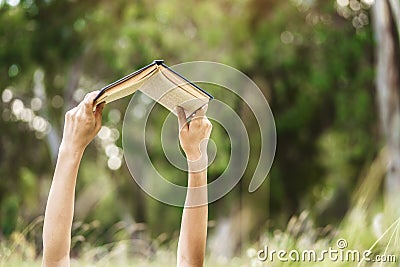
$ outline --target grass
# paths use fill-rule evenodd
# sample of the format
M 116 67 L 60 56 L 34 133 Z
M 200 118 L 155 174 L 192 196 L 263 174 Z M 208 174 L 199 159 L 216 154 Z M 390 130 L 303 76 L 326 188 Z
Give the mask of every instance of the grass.
M 338 239 L 345 239 L 348 245 L 341 251 L 355 250 L 362 251 L 370 249 L 374 255 L 397 255 L 397 263 L 363 263 L 358 266 L 399 266 L 400 252 L 400 218 L 395 217 L 393 211 L 399 209 L 395 207 L 390 211 L 383 211 L 381 202 L 377 201 L 377 177 L 382 177 L 384 172 L 380 156 L 378 160 L 372 166 L 355 193 L 352 208 L 337 228 L 329 226 L 322 229 L 315 227 L 307 211 L 291 218 L 285 229 L 261 232 L 258 241 L 250 244 L 242 244 L 244 248 L 241 254 L 231 259 L 223 259 L 214 254 L 208 248 L 205 266 L 217 267 L 222 266 L 248 266 L 252 267 L 261 266 L 283 267 L 290 266 L 308 267 L 343 266 L 357 266 L 356 262 L 334 262 L 328 259 L 322 262 L 282 262 L 278 260 L 262 262 L 257 257 L 258 252 L 266 246 L 271 250 L 296 250 L 300 253 L 306 250 L 314 250 L 318 253 L 329 248 L 338 250 Z M 132 239 L 132 228 L 121 222 L 111 227 L 115 242 L 95 246 L 99 232 L 91 230 L 99 226 L 98 221 L 87 224 L 76 222 L 73 227 L 72 247 L 74 251 L 79 251 L 79 255 L 72 255 L 71 266 L 94 266 L 98 267 L 107 266 L 142 266 L 167 267 L 176 265 L 176 254 L 177 240 L 165 243 L 165 237 L 152 240 L 145 237 Z M 0 243 L 0 267 L 26 267 L 41 266 L 41 232 L 44 218 L 40 217 L 35 220 L 21 232 L 15 232 L 7 239 L 2 239 Z
M 333 262 L 329 260 L 322 262 L 281 262 L 275 258 L 274 262 L 262 262 L 256 258 L 258 251 L 266 246 L 270 249 L 291 251 L 296 250 L 300 252 L 307 250 L 314 250 L 319 252 L 330 247 L 338 249 L 336 241 L 340 238 L 344 238 L 348 242 L 347 250 L 358 250 L 363 251 L 372 247 L 372 251 L 377 254 L 392 254 L 400 256 L 399 228 L 400 220 L 389 222 L 385 221 L 380 215 L 372 216 L 360 208 L 352 210 L 337 229 L 329 228 L 320 229 L 313 226 L 312 220 L 308 217 L 308 212 L 304 212 L 297 217 L 293 217 L 289 222 L 286 229 L 263 233 L 257 242 L 247 245 L 242 254 L 229 260 L 219 259 L 209 251 L 205 266 L 301 266 L 358 266 L 353 262 Z M 168 244 L 159 246 L 155 243 L 137 239 L 127 239 L 93 248 L 89 242 L 82 241 L 80 245 L 81 251 L 79 257 L 72 257 L 71 266 L 122 266 L 146 266 L 163 267 L 176 265 L 176 241 Z M 28 267 L 40 266 L 41 256 L 33 241 L 28 239 L 34 231 L 40 232 L 41 225 L 39 220 L 30 225 L 28 230 L 18 233 L 13 233 L 9 240 L 3 241 L 0 245 L 0 266 L 8 266 Z M 375 264 L 363 264 L 359 266 L 400 266 L 396 263 Z

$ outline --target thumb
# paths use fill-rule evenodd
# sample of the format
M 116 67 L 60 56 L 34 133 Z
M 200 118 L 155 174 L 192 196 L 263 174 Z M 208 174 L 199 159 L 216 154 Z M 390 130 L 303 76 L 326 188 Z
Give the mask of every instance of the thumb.
M 188 130 L 188 124 L 187 122 L 185 113 L 183 108 L 179 106 L 177 106 L 176 109 L 178 118 L 179 130 L 180 131 L 184 130 Z
M 94 114 L 95 116 L 95 123 L 96 131 L 100 130 L 102 123 L 102 114 L 105 104 L 105 102 L 102 103 L 96 106 L 96 109 Z

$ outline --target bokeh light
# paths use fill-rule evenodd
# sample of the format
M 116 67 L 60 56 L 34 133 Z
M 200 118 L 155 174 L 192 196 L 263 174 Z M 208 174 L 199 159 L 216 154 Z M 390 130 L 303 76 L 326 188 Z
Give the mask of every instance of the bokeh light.
M 19 67 L 15 64 L 14 64 L 10 66 L 8 72 L 9 77 L 14 77 L 18 75 L 19 71 Z
M 34 97 L 33 99 L 32 97 L 31 103 L 31 107 L 33 111 L 37 111 L 41 109 L 42 107 L 42 100 L 40 98 L 36 97 Z
M 59 95 L 57 95 L 53 97 L 51 101 L 51 105 L 55 108 L 61 108 L 64 104 L 64 99 Z
M 8 88 L 4 90 L 2 94 L 2 101 L 5 103 L 7 103 L 11 101 L 13 97 L 13 93 L 12 93 L 11 89 Z
M 13 7 L 16 7 L 18 4 L 19 6 L 20 0 L 7 0 L 7 4 Z

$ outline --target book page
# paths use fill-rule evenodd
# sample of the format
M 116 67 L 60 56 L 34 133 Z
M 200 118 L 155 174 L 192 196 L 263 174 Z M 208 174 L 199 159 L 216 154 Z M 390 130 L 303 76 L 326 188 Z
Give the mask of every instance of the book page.
M 100 97 L 96 100 L 95 105 L 100 104 L 98 103 L 104 102 L 109 103 L 134 93 L 140 88 L 147 79 L 157 72 L 157 65 L 152 65 L 152 66 L 143 70 L 137 74 L 134 73 L 124 77 L 121 82 L 119 81 L 115 82 L 115 85 L 111 84 L 109 86 L 111 87 L 105 89 L 104 92 L 102 90 Z
M 159 70 L 148 79 L 147 78 L 146 82 L 138 89 L 148 96 L 165 107 L 176 115 L 175 107 L 180 106 L 185 109 L 186 117 L 188 117 L 191 115 L 197 110 L 209 102 L 209 97 L 204 96 L 199 94 L 195 95 L 192 93 L 184 89 L 184 88 L 188 86 L 193 87 L 190 83 L 185 81 L 185 83 L 179 84 L 179 86 L 166 77 L 163 72 Z M 191 91 L 198 91 L 197 87 L 192 89 Z
M 107 92 L 103 95 L 97 100 L 100 103 L 104 101 L 107 103 L 109 103 L 129 95 L 132 94 L 138 90 L 148 78 L 141 79 L 143 80 L 127 83 L 121 84 L 118 89 L 119 90 L 114 90 L 111 92 Z

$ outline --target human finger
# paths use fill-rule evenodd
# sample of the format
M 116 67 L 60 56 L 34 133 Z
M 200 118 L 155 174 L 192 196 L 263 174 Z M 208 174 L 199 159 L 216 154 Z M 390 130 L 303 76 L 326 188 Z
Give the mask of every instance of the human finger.
M 94 114 L 95 116 L 95 120 L 96 130 L 97 132 L 100 128 L 102 124 L 102 115 L 103 109 L 105 105 L 105 102 L 102 103 L 96 106 L 95 114 Z
M 188 126 L 185 113 L 183 108 L 179 106 L 176 107 L 176 108 L 178 119 L 179 129 L 180 131 L 186 129 L 187 131 L 188 127 Z
M 208 104 L 204 105 L 203 107 L 196 111 L 196 112 L 193 117 L 194 118 L 204 117 L 208 108 Z
M 99 91 L 94 91 L 89 93 L 85 96 L 85 97 L 83 101 L 81 102 L 83 106 L 84 112 L 85 113 L 88 115 L 92 115 L 93 113 L 93 108 L 94 110 L 93 104 L 94 106 L 94 100 L 97 95 L 98 95 Z

